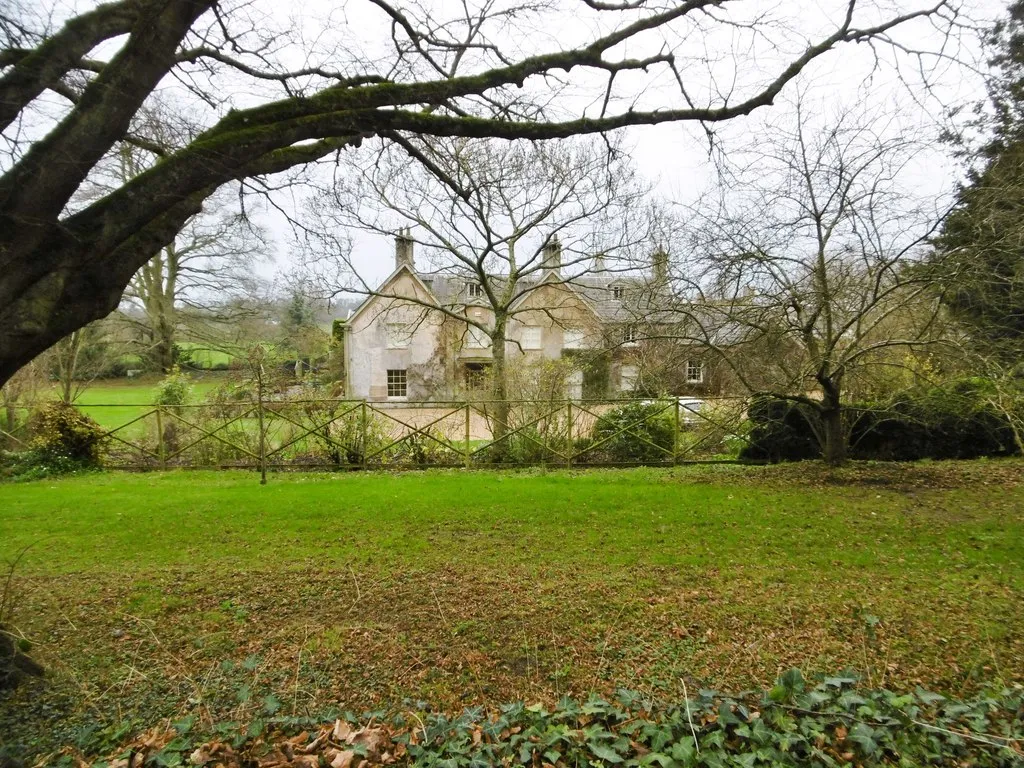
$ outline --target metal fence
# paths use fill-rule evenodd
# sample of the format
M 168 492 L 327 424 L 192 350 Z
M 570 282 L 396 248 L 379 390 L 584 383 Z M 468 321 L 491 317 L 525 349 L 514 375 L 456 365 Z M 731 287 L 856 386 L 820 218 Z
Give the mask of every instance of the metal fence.
M 80 408 L 102 426 L 101 457 L 104 467 L 129 470 L 187 468 L 363 469 L 454 467 L 550 466 L 555 467 L 662 465 L 733 461 L 740 438 L 735 433 L 746 409 L 740 400 L 713 400 L 697 412 L 678 400 L 386 402 L 316 399 L 269 399 L 262 402 L 247 401 L 176 405 L 89 404 Z M 16 449 L 30 444 L 31 430 L 28 407 L 0 415 L 0 443 Z

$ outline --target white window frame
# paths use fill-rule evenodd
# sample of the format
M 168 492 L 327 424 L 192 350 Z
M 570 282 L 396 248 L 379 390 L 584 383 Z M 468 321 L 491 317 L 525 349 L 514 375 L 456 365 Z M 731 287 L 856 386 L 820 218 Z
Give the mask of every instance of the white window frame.
M 686 382 L 692 384 L 699 384 L 704 382 L 705 367 L 703 362 L 694 360 L 687 360 L 686 367 Z
M 539 350 L 543 348 L 543 328 L 540 326 L 523 326 L 520 341 L 521 348 L 524 350 Z
M 386 343 L 387 349 L 407 349 L 411 346 L 412 330 L 410 324 L 406 323 L 389 322 L 385 324 Z
M 490 347 L 491 342 L 490 338 L 485 331 L 474 325 L 468 324 L 467 329 L 464 346 L 468 349 L 486 349 Z
M 639 333 L 638 329 L 636 325 L 625 325 L 622 330 L 622 338 L 624 346 L 634 346 L 638 343 Z
M 612 288 L 612 296 L 613 300 L 621 300 L 624 298 L 625 290 L 624 286 L 618 285 L 614 285 Z
M 563 330 L 563 349 L 581 349 L 585 347 L 585 333 L 583 329 L 575 328 L 568 328 Z
M 398 400 L 407 398 L 408 386 L 407 369 L 386 369 L 386 383 L 388 399 Z M 401 394 L 397 393 L 400 387 Z
M 469 298 L 479 298 L 483 296 L 484 292 L 482 284 L 478 282 L 467 282 L 466 286 L 467 296 Z

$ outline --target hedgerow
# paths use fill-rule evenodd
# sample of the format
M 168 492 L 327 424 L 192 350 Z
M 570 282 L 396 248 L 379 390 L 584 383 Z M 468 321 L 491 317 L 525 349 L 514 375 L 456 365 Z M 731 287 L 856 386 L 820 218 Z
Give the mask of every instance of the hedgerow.
M 565 698 L 552 710 L 540 705 L 511 704 L 492 711 L 474 707 L 455 717 L 430 712 L 423 703 L 411 703 L 398 715 L 337 713 L 335 722 L 319 726 L 308 718 L 269 718 L 247 724 L 226 723 L 200 733 L 190 719 L 172 729 L 148 731 L 101 765 L 173 766 L 185 764 L 231 768 L 244 765 L 364 768 L 388 764 L 446 768 L 525 765 L 537 767 L 657 766 L 661 768 L 787 766 L 1020 766 L 1024 758 L 1024 687 L 1017 685 L 966 700 L 954 700 L 919 689 L 908 693 L 858 688 L 853 675 L 823 677 L 811 683 L 797 670 L 789 670 L 769 691 L 731 695 L 703 689 L 682 703 L 666 706 L 624 689 L 610 701 L 594 696 L 582 701 Z

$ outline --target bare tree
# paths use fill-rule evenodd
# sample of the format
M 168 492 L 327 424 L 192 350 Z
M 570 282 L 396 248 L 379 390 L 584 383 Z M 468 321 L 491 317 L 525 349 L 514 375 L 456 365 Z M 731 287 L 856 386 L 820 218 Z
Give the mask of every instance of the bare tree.
M 0 128 L 5 139 L 0 192 L 0 383 L 57 340 L 114 309 L 135 272 L 167 245 L 217 188 L 232 180 L 252 179 L 252 188 L 269 189 L 266 176 L 320 159 L 372 137 L 449 136 L 543 139 L 608 131 L 630 125 L 728 120 L 768 105 L 811 63 L 844 42 L 875 45 L 876 65 L 914 46 L 896 35 L 910 22 L 931 19 L 939 30 L 940 46 L 955 23 L 956 0 L 922 0 L 896 12 L 887 1 L 845 0 L 821 15 L 799 13 L 785 19 L 745 5 L 698 0 L 669 4 L 585 1 L 572 7 L 576 30 L 595 30 L 572 45 L 544 45 L 551 25 L 569 9 L 545 4 L 468 4 L 452 12 L 422 4 L 402 6 L 373 0 L 355 25 L 336 17 L 316 30 L 322 44 L 301 48 L 302 30 L 275 29 L 270 4 L 208 0 L 110 0 L 55 24 L 57 2 L 23 19 L 16 10 L 0 13 Z M 195 95 L 202 132 L 169 153 L 152 141 L 139 115 L 156 91 L 174 82 Z M 68 204 L 102 161 L 125 143 L 147 147 L 163 156 L 151 169 L 80 209 Z M 389 30 L 362 48 L 350 41 L 354 30 Z M 699 55 L 706 45 L 722 45 L 722 56 Z M 297 70 L 285 62 L 304 60 Z
M 33 361 L 19 370 L 4 386 L 0 387 L 0 411 L 3 417 L 0 426 L 0 437 L 0 445 L 6 445 L 12 436 L 16 446 L 18 439 L 14 435 L 20 425 L 25 419 L 28 407 L 35 401 L 37 394 L 46 384 L 46 376 L 40 361 Z
M 231 325 L 242 315 L 253 313 L 252 297 L 258 294 L 255 262 L 263 256 L 265 244 L 260 231 L 238 214 L 228 209 L 199 214 L 188 221 L 178 235 L 136 273 L 125 291 L 124 301 L 130 307 L 140 311 L 124 313 L 129 322 L 141 327 L 148 340 L 148 351 L 161 371 L 169 371 L 174 364 L 174 345 L 183 333 L 190 338 L 208 336 L 210 329 Z M 216 345 L 218 338 L 206 340 Z M 215 197 L 208 203 L 217 205 Z
M 57 382 L 59 399 L 65 403 L 73 403 L 92 382 L 105 375 L 115 361 L 129 350 L 129 346 L 115 331 L 114 322 L 110 318 L 87 325 L 60 340 L 38 359 L 48 370 L 51 377 Z
M 185 221 L 180 232 L 134 274 L 123 295 L 121 317 L 139 332 L 143 342 L 142 356 L 149 358 L 157 369 L 168 373 L 175 363 L 174 346 L 182 335 L 218 346 L 224 339 L 215 331 L 228 327 L 254 311 L 252 298 L 258 294 L 259 281 L 254 270 L 257 262 L 266 256 L 267 242 L 261 228 L 255 225 L 226 187 L 214 192 L 205 202 L 201 211 Z M 75 202 L 82 206 L 105 196 L 154 167 L 163 156 L 186 145 L 190 136 L 198 132 L 181 110 L 165 98 L 141 111 L 139 119 L 149 137 L 146 145 L 123 143 L 112 156 L 97 165 L 96 173 L 81 190 Z
M 807 415 L 828 463 L 844 462 L 849 448 L 844 412 L 858 385 L 874 371 L 903 364 L 904 355 L 943 342 L 940 307 L 926 272 L 909 268 L 921 259 L 942 218 L 934 203 L 915 201 L 906 194 L 901 178 L 921 152 L 924 143 L 894 127 L 847 111 L 821 130 L 810 128 L 810 109 L 798 104 L 793 124 L 773 123 L 757 134 L 757 145 L 733 159 L 742 170 L 725 175 L 720 197 L 688 212 L 694 256 L 675 277 L 677 303 L 668 323 L 651 330 L 700 348 L 720 360 L 744 389 L 797 402 Z
M 464 344 L 488 349 L 490 396 L 499 404 L 508 400 L 508 350 L 519 343 L 510 332 L 516 319 L 531 316 L 563 328 L 593 293 L 605 294 L 609 277 L 629 270 L 638 251 L 651 247 L 644 186 L 635 176 L 628 156 L 616 145 L 582 140 L 535 143 L 476 140 L 397 140 L 371 154 L 311 206 L 315 223 L 307 229 L 314 252 L 342 269 L 332 281 L 336 291 L 376 297 L 381 311 L 403 305 L 417 310 L 408 320 L 410 331 L 432 315 L 449 318 Z M 415 267 L 434 288 L 429 295 L 419 296 L 365 279 L 344 243 L 336 242 L 334 234 L 350 226 L 383 235 L 401 229 L 411 267 L 414 246 L 421 262 Z M 502 413 L 495 415 L 499 437 L 506 422 Z M 408 155 L 419 159 L 411 166 Z

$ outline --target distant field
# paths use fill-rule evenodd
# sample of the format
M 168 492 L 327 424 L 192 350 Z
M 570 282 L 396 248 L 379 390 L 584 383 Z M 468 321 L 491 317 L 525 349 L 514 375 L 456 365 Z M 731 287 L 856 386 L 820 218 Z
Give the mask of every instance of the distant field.
M 88 385 L 75 401 L 76 405 L 103 427 L 110 429 L 124 424 L 146 413 L 149 409 L 145 407 L 155 402 L 157 386 L 163 377 L 153 375 L 140 378 L 105 380 L 98 380 Z M 232 373 L 217 374 L 198 374 L 193 380 L 193 392 L 197 400 L 203 398 L 219 385 L 232 380 Z M 58 391 L 55 387 L 48 391 L 50 396 L 56 397 Z
M 15 571 L 15 622 L 50 669 L 50 681 L 0 703 L 0 732 L 34 749 L 168 718 L 246 719 L 272 694 L 285 715 L 315 713 L 330 703 L 358 711 L 420 699 L 450 710 L 517 699 L 545 701 L 623 686 L 679 700 L 683 684 L 734 689 L 766 684 L 790 665 L 827 673 L 853 666 L 874 685 L 962 694 L 994 681 L 1024 681 L 1024 461 L 892 465 L 737 467 L 569 472 L 465 472 L 280 474 L 262 488 L 253 472 L 112 473 L 0 486 L 0 556 L 22 556 Z
M 234 358 L 228 353 L 219 349 L 211 349 L 198 343 L 182 342 L 177 345 L 182 349 L 187 350 L 190 354 L 190 360 L 192 365 L 197 368 L 210 368 L 217 365 L 229 365 Z M 244 353 L 241 354 L 244 360 Z

